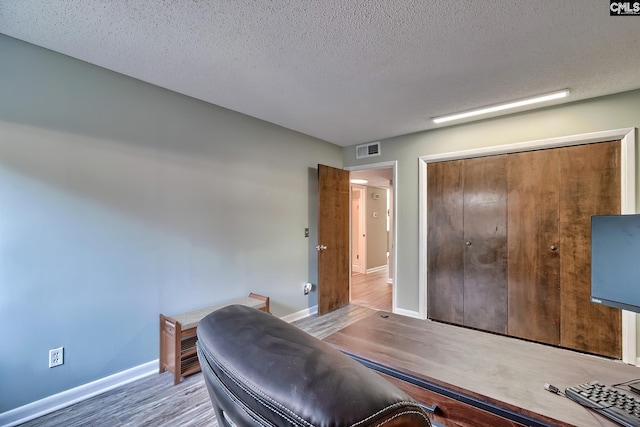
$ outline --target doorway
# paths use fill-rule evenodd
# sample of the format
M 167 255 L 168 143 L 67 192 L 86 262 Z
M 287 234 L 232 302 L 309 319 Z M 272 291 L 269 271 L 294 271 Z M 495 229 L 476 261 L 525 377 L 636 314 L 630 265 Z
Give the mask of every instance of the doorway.
M 351 178 L 351 209 L 350 213 L 351 233 L 351 269 L 352 275 L 359 273 L 366 274 L 366 193 L 367 187 L 356 182 L 362 182 L 366 184 L 366 179 Z
M 395 180 L 395 161 L 349 168 L 351 183 L 351 244 L 351 303 L 379 310 L 393 312 L 395 297 L 395 214 L 394 184 Z

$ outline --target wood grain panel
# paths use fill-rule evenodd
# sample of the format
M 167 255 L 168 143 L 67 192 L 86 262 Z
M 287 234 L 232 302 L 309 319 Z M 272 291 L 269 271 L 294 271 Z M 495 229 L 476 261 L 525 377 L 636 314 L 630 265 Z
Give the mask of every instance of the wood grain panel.
M 464 198 L 464 307 L 464 325 L 480 329 L 501 333 L 507 333 L 507 164 L 507 155 L 486 157 L 465 160 L 463 174 Z
M 540 150 L 509 155 L 508 166 L 508 183 L 509 187 L 508 202 L 508 334 L 514 336 L 557 345 L 560 344 L 560 259 L 558 248 L 559 243 L 559 150 Z
M 601 214 L 619 214 L 621 198 L 620 183 L 620 141 L 561 148 L 560 153 L 561 179 L 560 214 L 561 288 L 562 309 L 561 326 L 561 345 L 567 347 L 621 359 L 621 310 L 590 303 L 590 278 L 591 274 L 590 261 L 590 216 Z
M 318 244 L 327 246 L 326 250 L 318 251 L 318 314 L 325 314 L 349 303 L 349 278 L 351 274 L 349 256 L 349 222 L 350 194 L 349 171 L 318 164 L 319 206 Z
M 429 414 L 429 418 L 434 421 L 450 427 L 515 427 L 523 425 L 472 406 L 401 380 L 391 376 L 379 373 L 384 378 L 406 393 L 420 403 L 429 407 L 437 406 L 433 414 Z
M 427 241 L 427 314 L 429 318 L 458 324 L 462 324 L 464 320 L 464 301 L 463 296 L 464 284 L 463 205 L 462 174 L 463 161 L 450 161 L 427 164 L 427 222 L 428 226 Z

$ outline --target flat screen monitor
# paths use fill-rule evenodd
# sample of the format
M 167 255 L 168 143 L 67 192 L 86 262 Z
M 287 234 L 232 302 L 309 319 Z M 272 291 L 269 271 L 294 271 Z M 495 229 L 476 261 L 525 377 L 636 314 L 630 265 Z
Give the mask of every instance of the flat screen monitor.
M 640 213 L 631 215 L 614 215 L 592 216 L 591 221 L 591 301 L 609 306 L 640 313 Z

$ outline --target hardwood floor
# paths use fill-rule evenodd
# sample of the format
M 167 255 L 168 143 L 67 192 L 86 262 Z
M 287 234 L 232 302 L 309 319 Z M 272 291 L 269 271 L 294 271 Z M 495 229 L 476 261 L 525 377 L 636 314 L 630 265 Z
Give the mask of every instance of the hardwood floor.
M 135 426 L 165 426 L 214 427 L 218 426 L 201 373 L 186 378 L 179 384 L 173 387 L 173 375 L 168 372 L 161 374 L 155 374 L 38 418 L 23 424 L 20 426 L 34 427 Z
M 153 427 L 157 426 L 206 427 L 214 427 L 218 426 L 201 373 L 183 379 L 181 383 L 174 387 L 172 373 L 153 375 L 107 392 L 20 425 L 30 427 L 137 426 Z M 376 309 L 367 306 L 371 301 L 375 302 L 375 298 L 368 296 L 323 316 L 311 316 L 292 323 L 300 328 L 321 339 L 373 313 Z
M 378 310 L 392 311 L 392 285 L 387 283 L 388 275 L 388 268 L 383 270 L 368 274 L 363 274 L 357 273 L 353 274 L 351 283 L 352 289 L 351 295 L 352 303 Z

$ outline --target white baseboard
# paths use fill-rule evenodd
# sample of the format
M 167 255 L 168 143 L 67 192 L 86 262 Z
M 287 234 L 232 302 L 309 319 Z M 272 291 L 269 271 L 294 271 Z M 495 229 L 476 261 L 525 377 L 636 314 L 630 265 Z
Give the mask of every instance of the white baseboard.
M 384 265 L 372 268 L 366 270 L 366 274 L 369 274 L 385 270 L 389 267 L 386 264 Z
M 282 317 L 280 318 L 283 320 L 289 323 L 317 314 L 318 307 L 317 305 Z
M 419 312 L 402 309 L 396 307 L 395 309 L 394 307 L 393 313 L 409 317 L 411 317 L 419 319 L 423 319 Z
M 0 426 L 4 426 L 9 427 L 18 425 L 63 408 L 118 387 L 156 373 L 158 373 L 158 359 L 143 364 L 109 376 L 65 391 L 28 404 L 8 411 L 0 414 Z

